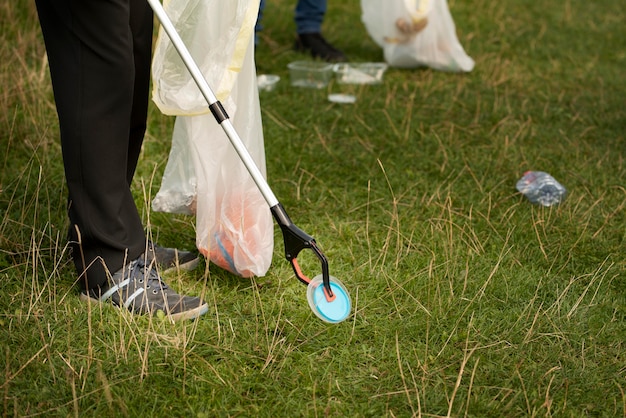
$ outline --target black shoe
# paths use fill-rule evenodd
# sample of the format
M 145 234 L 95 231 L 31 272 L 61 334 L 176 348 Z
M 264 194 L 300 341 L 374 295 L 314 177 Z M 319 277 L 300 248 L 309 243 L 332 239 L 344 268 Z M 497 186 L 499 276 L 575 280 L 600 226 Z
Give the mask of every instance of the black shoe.
M 347 58 L 343 52 L 337 49 L 325 40 L 320 33 L 310 33 L 306 34 L 299 34 L 296 40 L 294 50 L 301 52 L 310 52 L 313 58 L 319 58 L 328 62 L 343 62 L 347 61 Z
M 81 293 L 81 300 L 85 301 L 110 302 L 116 307 L 126 309 L 135 314 L 145 314 L 154 315 L 161 310 L 171 321 L 197 318 L 208 311 L 208 305 L 198 297 L 179 295 L 163 282 L 156 268 L 153 263 L 146 263 L 146 255 L 141 256 L 113 274 L 106 285 L 100 288 Z
M 182 270 L 186 271 L 190 271 L 196 268 L 199 262 L 199 258 L 197 254 L 187 251 L 163 247 L 149 242 L 149 252 L 155 259 L 158 269 L 162 274 L 166 274 L 172 271 L 178 271 Z

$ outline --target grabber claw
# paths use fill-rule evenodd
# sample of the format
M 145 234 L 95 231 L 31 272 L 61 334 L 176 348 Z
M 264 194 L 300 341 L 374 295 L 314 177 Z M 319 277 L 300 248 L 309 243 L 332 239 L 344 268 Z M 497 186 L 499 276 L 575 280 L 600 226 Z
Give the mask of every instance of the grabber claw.
M 321 263 L 324 288 L 329 303 L 334 296 L 330 284 L 330 279 L 328 262 L 325 256 L 316 244 L 315 239 L 296 226 L 290 219 L 282 205 L 279 203 L 270 209 L 276 221 L 280 227 L 283 235 L 286 259 L 290 262 L 297 277 L 301 282 L 308 285 L 312 280 L 303 273 L 297 261 L 297 257 L 302 250 L 307 249 L 311 249 L 319 259 Z
M 319 318 L 326 322 L 337 323 L 346 319 L 350 313 L 351 307 L 350 297 L 345 287 L 337 278 L 330 276 L 327 259 L 312 237 L 293 224 L 280 203 L 271 207 L 271 211 L 283 234 L 285 249 L 285 256 L 292 266 L 297 278 L 303 283 L 307 285 L 307 299 L 312 310 Z M 305 249 L 311 249 L 321 262 L 322 274 L 311 279 L 303 273 L 297 261 L 298 254 Z

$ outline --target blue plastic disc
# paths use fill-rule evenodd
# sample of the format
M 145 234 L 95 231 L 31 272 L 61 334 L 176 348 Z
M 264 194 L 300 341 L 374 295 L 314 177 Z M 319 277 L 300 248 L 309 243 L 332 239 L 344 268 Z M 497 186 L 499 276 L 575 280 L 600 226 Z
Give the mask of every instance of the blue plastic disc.
M 322 275 L 318 275 L 308 284 L 307 291 L 307 298 L 310 306 L 314 313 L 321 319 L 326 322 L 333 323 L 338 323 L 343 321 L 349 316 L 351 308 L 351 304 L 349 295 L 346 289 L 343 285 L 337 278 L 330 276 L 330 286 L 332 290 L 334 298 L 332 301 L 328 301 L 324 292 L 323 279 Z

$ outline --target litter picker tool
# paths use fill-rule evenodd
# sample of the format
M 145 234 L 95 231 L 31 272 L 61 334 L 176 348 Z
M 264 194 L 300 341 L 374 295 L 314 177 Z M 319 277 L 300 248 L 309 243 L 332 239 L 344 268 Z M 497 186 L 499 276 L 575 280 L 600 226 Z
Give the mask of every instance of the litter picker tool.
M 281 229 L 283 236 L 286 259 L 290 262 L 296 276 L 303 284 L 307 285 L 307 299 L 312 310 L 319 318 L 326 322 L 337 323 L 346 319 L 350 313 L 351 305 L 349 294 L 341 282 L 329 274 L 329 267 L 327 259 L 316 243 L 315 239 L 296 226 L 291 220 L 285 210 L 272 191 L 232 124 L 226 111 L 221 103 L 217 98 L 172 23 L 159 0 L 147 0 L 156 16 L 198 87 L 206 101 L 211 112 L 224 131 L 267 203 L 275 220 Z M 301 251 L 306 249 L 311 250 L 320 261 L 322 273 L 311 279 L 303 273 L 298 263 L 297 258 Z

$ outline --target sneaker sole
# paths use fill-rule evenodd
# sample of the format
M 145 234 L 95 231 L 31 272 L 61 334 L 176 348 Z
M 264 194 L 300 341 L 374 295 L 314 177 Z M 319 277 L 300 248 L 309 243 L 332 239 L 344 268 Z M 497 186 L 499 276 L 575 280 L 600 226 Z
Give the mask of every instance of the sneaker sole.
M 205 302 L 204 304 L 194 309 L 187 311 L 174 314 L 168 314 L 164 312 L 167 317 L 172 321 L 175 322 L 183 320 L 192 320 L 197 318 L 205 314 L 208 310 L 208 304 Z M 106 305 L 111 306 L 121 311 L 123 310 L 132 314 L 132 312 L 115 305 L 111 303 L 101 301 L 92 297 L 81 292 L 80 295 L 80 300 L 85 303 L 95 303 L 101 305 Z M 155 313 L 153 316 L 157 315 Z
M 159 267 L 159 270 L 161 274 L 166 274 L 177 271 L 191 271 L 195 269 L 198 265 L 200 260 L 198 256 L 196 258 L 187 262 L 181 264 L 177 264 L 170 267 L 166 269 L 161 269 L 163 268 Z

